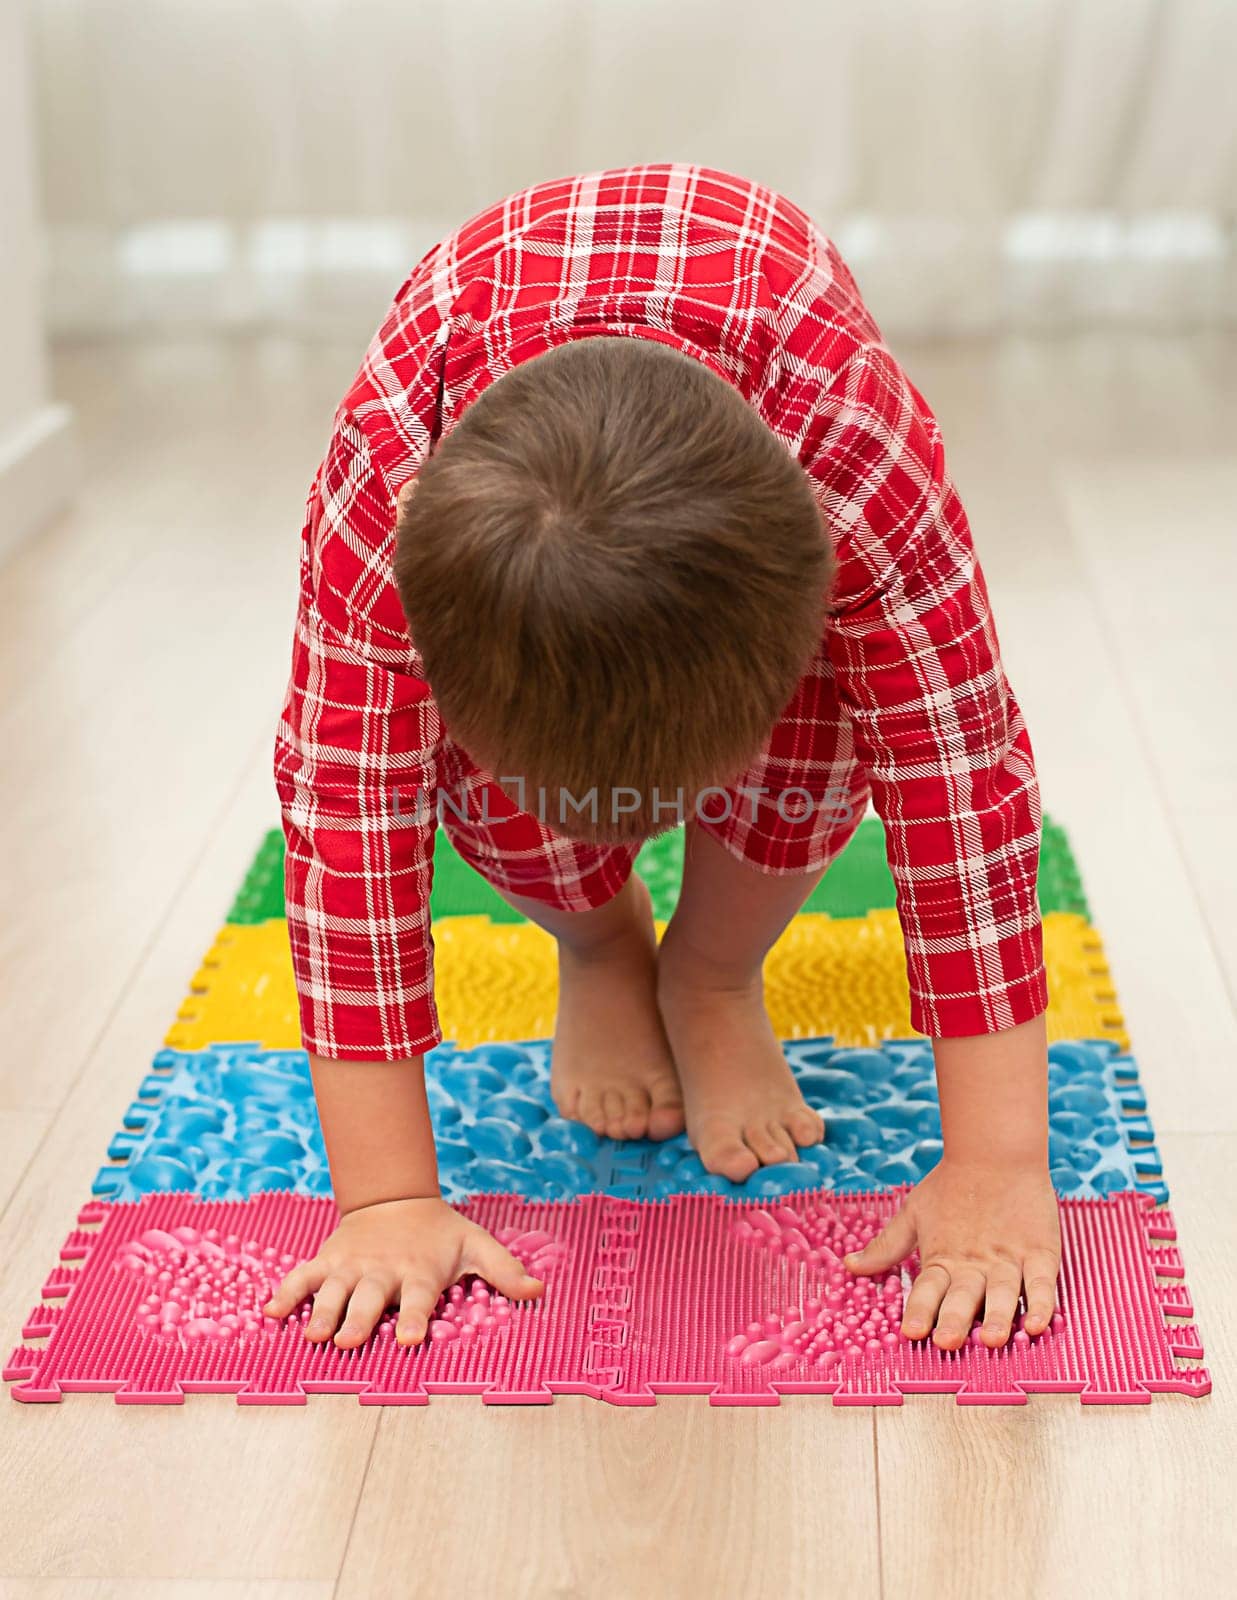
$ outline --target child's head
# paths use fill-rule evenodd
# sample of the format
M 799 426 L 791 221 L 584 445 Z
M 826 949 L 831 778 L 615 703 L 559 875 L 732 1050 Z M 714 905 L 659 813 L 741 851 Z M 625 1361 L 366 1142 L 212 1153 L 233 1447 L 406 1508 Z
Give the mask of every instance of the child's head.
M 554 830 L 587 838 L 636 839 L 674 823 L 674 796 L 681 790 L 688 815 L 701 788 L 734 780 L 758 752 L 819 645 L 832 559 L 827 533 L 806 473 L 738 392 L 701 362 L 652 340 L 619 336 L 581 338 L 508 370 L 467 408 L 400 501 L 395 574 L 407 620 L 447 729 L 480 765 L 501 778 L 523 778 L 528 809 L 538 787 L 547 791 L 545 819 Z

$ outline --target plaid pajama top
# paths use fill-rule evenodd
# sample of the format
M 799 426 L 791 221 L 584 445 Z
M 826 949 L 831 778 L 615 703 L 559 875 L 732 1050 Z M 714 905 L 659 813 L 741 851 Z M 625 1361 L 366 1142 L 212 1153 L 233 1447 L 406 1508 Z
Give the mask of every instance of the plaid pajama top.
M 931 412 L 883 343 L 844 262 L 806 214 L 778 193 L 718 169 L 669 162 L 601 171 L 539 184 L 490 206 L 428 252 L 400 288 L 336 414 L 332 438 L 307 498 L 291 676 L 276 741 L 275 771 L 287 844 L 287 912 L 306 1048 L 331 1059 L 401 1059 L 438 1043 L 429 910 L 433 817 L 396 799 L 451 783 L 493 791 L 493 824 L 460 830 L 460 849 L 499 885 L 572 908 L 601 903 L 624 880 L 633 852 L 569 842 L 508 801 L 449 739 L 409 636 L 391 573 L 396 495 L 473 399 L 503 371 L 565 340 L 599 334 L 655 338 L 699 360 L 736 387 L 808 472 L 835 543 L 837 571 L 822 648 L 742 788 L 807 791 L 793 805 L 747 799 L 712 830 L 733 853 L 765 872 L 806 872 L 831 859 L 855 826 L 838 795 L 861 807 L 869 794 L 884 821 L 905 941 L 914 1027 L 933 1037 L 995 1032 L 1034 1017 L 1047 1005 L 1036 882 L 1041 809 L 1028 733 L 1003 671 L 986 588 Z

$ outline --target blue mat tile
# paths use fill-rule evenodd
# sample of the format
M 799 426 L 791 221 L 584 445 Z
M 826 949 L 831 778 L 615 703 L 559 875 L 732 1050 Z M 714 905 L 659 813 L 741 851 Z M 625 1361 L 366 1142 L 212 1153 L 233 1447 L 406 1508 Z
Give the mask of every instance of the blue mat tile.
M 784 1048 L 807 1101 L 827 1117 L 826 1142 L 803 1152 L 800 1163 L 760 1169 L 742 1186 L 707 1173 L 683 1136 L 663 1143 L 610 1141 L 558 1116 L 549 1095 L 549 1043 L 486 1044 L 464 1052 L 446 1044 L 427 1057 L 428 1096 L 437 1138 L 443 1194 L 454 1201 L 481 1192 L 513 1193 L 536 1199 L 566 1199 L 588 1191 L 643 1199 L 681 1192 L 712 1192 L 735 1197 L 776 1197 L 804 1188 L 830 1187 L 840 1192 L 870 1192 L 919 1181 L 940 1159 L 940 1120 L 930 1046 L 923 1040 L 889 1042 L 879 1049 L 840 1048 L 824 1039 L 789 1042 Z M 208 1198 L 237 1199 L 267 1189 L 326 1195 L 330 1180 L 304 1051 L 265 1051 L 253 1044 L 229 1044 L 198 1052 L 160 1051 L 93 1185 L 96 1196 L 126 1201 L 154 1191 L 188 1191 Z M 1168 1198 L 1135 1063 L 1108 1040 L 1055 1043 L 1050 1049 L 1050 1161 L 1054 1183 L 1062 1195 L 1094 1199 L 1126 1188 Z

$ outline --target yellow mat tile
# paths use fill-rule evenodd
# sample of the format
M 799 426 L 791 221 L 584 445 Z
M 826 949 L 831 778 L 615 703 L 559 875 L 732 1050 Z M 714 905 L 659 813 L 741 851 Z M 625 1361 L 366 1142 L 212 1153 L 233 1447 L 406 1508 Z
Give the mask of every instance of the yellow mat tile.
M 776 1034 L 783 1039 L 830 1034 L 846 1045 L 911 1036 L 903 944 L 895 911 L 877 910 L 862 918 L 797 917 L 772 951 L 765 967 L 766 999 Z M 553 940 L 531 924 L 495 924 L 483 917 L 446 918 L 435 925 L 437 996 L 444 1037 L 465 1048 L 485 1041 L 545 1037 L 553 1032 L 557 985 Z M 296 1048 L 301 1041 L 285 922 L 276 920 L 251 926 L 225 925 L 204 961 L 165 1043 L 178 1049 L 200 1049 L 215 1041 L 252 1040 L 268 1048 Z M 1129 1044 L 1100 937 L 1082 916 L 1053 912 L 1044 918 L 1044 939 L 1050 991 L 1049 1038 L 1104 1037 L 1127 1049 Z
M 277 919 L 251 925 L 225 924 L 191 982 L 190 990 L 164 1043 L 179 1050 L 200 1050 L 215 1042 L 255 1042 L 270 1050 L 301 1047 L 298 1009 L 285 919 Z

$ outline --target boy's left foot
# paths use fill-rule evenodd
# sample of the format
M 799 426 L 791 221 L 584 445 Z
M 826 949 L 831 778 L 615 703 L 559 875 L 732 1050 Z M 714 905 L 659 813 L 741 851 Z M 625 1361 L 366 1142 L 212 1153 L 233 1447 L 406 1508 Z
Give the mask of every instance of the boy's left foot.
M 657 1005 L 657 944 L 650 899 L 646 886 L 634 874 L 607 909 L 607 937 L 582 954 L 559 941 L 559 1000 L 551 1069 L 551 1091 L 561 1115 L 583 1122 L 598 1134 L 617 1139 L 648 1138 L 658 1142 L 681 1133 L 684 1123 L 682 1098 Z
M 759 973 L 753 983 L 738 986 L 720 985 L 675 946 L 669 933 L 659 954 L 658 1001 L 684 1097 L 688 1135 L 706 1169 L 740 1183 L 760 1166 L 798 1161 L 798 1148 L 817 1144 L 824 1136 L 824 1122 L 804 1101 L 765 1010 Z

